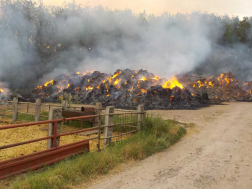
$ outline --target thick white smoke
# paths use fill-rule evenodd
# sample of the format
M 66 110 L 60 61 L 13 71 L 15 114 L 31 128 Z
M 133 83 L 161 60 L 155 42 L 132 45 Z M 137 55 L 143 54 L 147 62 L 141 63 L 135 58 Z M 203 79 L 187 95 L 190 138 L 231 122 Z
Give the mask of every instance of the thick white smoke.
M 41 4 L 37 5 L 28 0 L 16 1 L 12 1 L 0 0 L 1 5 L 0 30 L 0 79 L 9 83 L 12 89 L 19 88 L 27 88 L 31 89 L 39 83 L 52 79 L 56 76 L 63 73 L 71 73 L 75 71 L 96 70 L 107 73 L 111 73 L 119 69 L 129 68 L 130 69 L 145 69 L 158 75 L 168 78 L 175 74 L 179 74 L 192 71 L 201 66 L 206 62 L 211 61 L 211 57 L 215 51 L 216 43 L 223 33 L 224 27 L 222 20 L 217 16 L 208 14 L 194 13 L 190 15 L 170 15 L 166 13 L 159 17 L 142 13 L 135 16 L 130 10 L 118 11 L 113 11 L 100 7 L 91 8 L 87 7 L 82 8 L 74 4 L 69 4 L 66 8 L 54 7 L 46 7 Z M 214 66 L 210 66 L 209 70 L 216 70 Z M 218 53 L 213 55 L 220 57 Z

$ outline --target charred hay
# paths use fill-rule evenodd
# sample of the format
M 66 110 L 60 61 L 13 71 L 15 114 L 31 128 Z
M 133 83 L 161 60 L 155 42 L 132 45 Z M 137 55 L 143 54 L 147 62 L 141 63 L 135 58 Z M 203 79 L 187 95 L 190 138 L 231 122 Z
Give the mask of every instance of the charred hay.
M 69 98 L 69 94 L 71 96 L 74 103 L 94 104 L 97 102 L 101 102 L 105 106 L 115 106 L 116 108 L 133 109 L 140 104 L 144 104 L 145 109 L 193 109 L 204 106 L 211 103 L 216 102 L 235 100 L 236 101 L 251 101 L 251 92 L 252 82 L 248 82 L 238 81 L 231 72 L 225 73 L 218 76 L 202 77 L 191 75 L 181 75 L 177 76 L 179 81 L 176 79 L 169 80 L 155 76 L 155 75 L 145 70 L 132 70 L 127 69 L 123 70 L 118 70 L 112 75 L 107 74 L 96 71 L 89 73 L 76 73 L 69 75 L 61 75 L 41 86 L 39 86 L 24 97 L 29 101 L 33 101 L 37 98 L 42 98 L 42 102 L 59 102 L 63 98 Z M 67 97 L 63 95 L 68 93 Z

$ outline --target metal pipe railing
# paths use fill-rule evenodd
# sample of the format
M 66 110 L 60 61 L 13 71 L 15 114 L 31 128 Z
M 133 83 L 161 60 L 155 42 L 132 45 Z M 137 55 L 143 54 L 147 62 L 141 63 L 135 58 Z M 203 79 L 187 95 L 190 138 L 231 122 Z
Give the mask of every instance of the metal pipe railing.
M 7 145 L 3 146 L 0 146 L 0 150 L 18 146 L 36 142 L 49 139 L 53 139 L 52 142 L 52 148 L 60 148 L 57 145 L 56 139 L 59 137 L 75 134 L 88 131 L 94 130 L 98 130 L 98 136 L 86 140 L 91 140 L 98 139 L 97 148 L 100 149 L 100 140 L 101 140 L 118 137 L 130 134 L 139 131 L 138 129 L 124 133 L 118 135 L 107 137 L 101 138 L 101 129 L 107 127 L 121 126 L 124 127 L 137 128 L 137 126 L 133 126 L 130 124 L 135 124 L 141 122 L 141 121 L 130 122 L 122 123 L 116 123 L 114 124 L 101 126 L 101 123 L 100 125 L 96 127 L 78 130 L 65 133 L 57 134 L 57 123 L 62 122 L 64 122 L 72 120 L 78 120 L 99 117 L 99 121 L 101 121 L 101 116 L 112 115 L 132 115 L 145 114 L 145 112 L 129 112 L 125 113 L 116 113 L 102 114 L 85 116 L 75 117 L 66 118 L 50 120 L 34 122 L 11 125 L 9 125 L 0 127 L 0 130 L 3 130 L 15 128 L 25 127 L 51 123 L 53 124 L 53 135 L 22 142 Z M 126 117 L 128 116 L 123 116 Z
M 40 124 L 55 123 L 60 122 L 64 122 L 72 120 L 85 119 L 97 117 L 99 117 L 99 115 L 92 115 L 90 116 L 84 116 L 76 117 L 66 118 L 58 119 L 50 120 L 35 122 L 25 123 L 21 124 L 9 125 L 1 127 L 0 126 L 0 130 L 15 128 L 27 126 L 32 126 Z

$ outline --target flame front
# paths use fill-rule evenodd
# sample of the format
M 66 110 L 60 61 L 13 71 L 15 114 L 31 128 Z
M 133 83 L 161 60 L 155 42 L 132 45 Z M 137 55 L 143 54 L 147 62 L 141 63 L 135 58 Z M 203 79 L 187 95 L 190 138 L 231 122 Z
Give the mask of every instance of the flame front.
M 114 79 L 114 78 L 119 76 L 121 73 L 121 71 L 120 70 L 119 72 L 115 74 L 110 78 Z
M 105 74 L 105 77 L 101 77 L 100 81 L 98 83 L 94 77 L 90 75 L 92 72 L 87 71 L 85 72 L 75 72 L 74 78 L 77 79 L 79 78 L 80 81 L 84 81 L 84 85 L 83 87 L 79 87 L 79 86 L 72 90 L 76 91 L 80 91 L 79 92 L 82 90 L 91 92 L 93 90 L 97 90 L 104 88 L 104 86 L 107 92 L 107 94 L 110 90 L 110 86 L 113 85 L 119 90 L 123 84 L 123 88 L 130 92 L 131 92 L 138 88 L 140 90 L 140 94 L 143 93 L 147 93 L 148 90 L 151 86 L 160 85 L 164 88 L 174 89 L 172 88 L 177 87 L 184 89 L 184 86 L 180 83 L 179 82 L 175 76 L 174 76 L 170 79 L 165 81 L 161 78 L 152 74 L 146 75 L 148 76 L 142 76 L 140 77 L 136 74 L 140 74 L 139 71 L 134 71 L 134 73 L 130 75 L 131 81 L 129 81 L 129 78 L 125 79 L 123 75 L 121 78 L 122 71 L 118 71 L 110 77 Z M 64 89 L 68 89 L 72 85 L 72 81 L 70 80 L 68 76 L 66 78 L 56 82 L 54 82 L 54 80 L 49 81 L 44 84 L 44 87 L 54 86 L 58 88 L 58 93 L 61 93 Z M 36 89 L 38 90 L 43 90 L 43 86 L 38 86 Z M 99 73 L 98 72 L 98 76 L 94 76 L 96 77 L 100 77 Z M 107 95 L 108 98 L 111 94 L 108 94 Z M 40 93 L 41 94 L 45 94 L 41 91 Z M 83 77 L 87 77 L 84 80 Z M 102 88 L 101 88 L 101 84 L 103 85 Z
M 164 88 L 168 88 L 173 89 L 174 87 L 178 87 L 182 89 L 184 88 L 182 84 L 178 82 L 177 78 L 174 76 L 170 79 L 172 80 L 168 80 L 162 84 L 163 89 Z
M 52 80 L 50 81 L 45 83 L 44 85 L 45 87 L 49 85 L 49 84 L 53 84 L 54 80 Z

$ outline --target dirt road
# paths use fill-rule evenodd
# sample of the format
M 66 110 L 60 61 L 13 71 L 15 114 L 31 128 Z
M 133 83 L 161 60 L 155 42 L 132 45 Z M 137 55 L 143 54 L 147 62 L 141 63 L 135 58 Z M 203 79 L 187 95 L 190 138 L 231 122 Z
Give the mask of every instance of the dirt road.
M 152 156 L 132 166 L 127 170 L 108 179 L 94 186 L 93 189 L 148 189 L 196 189 L 200 188 L 205 189 L 252 189 L 252 103 L 234 103 L 223 105 L 219 105 L 192 111 L 186 110 L 164 111 L 149 111 L 149 113 L 160 114 L 162 117 L 171 119 L 175 118 L 182 122 L 194 123 L 198 126 L 194 127 L 195 132 L 191 132 L 185 137 L 179 143 L 163 152 Z

